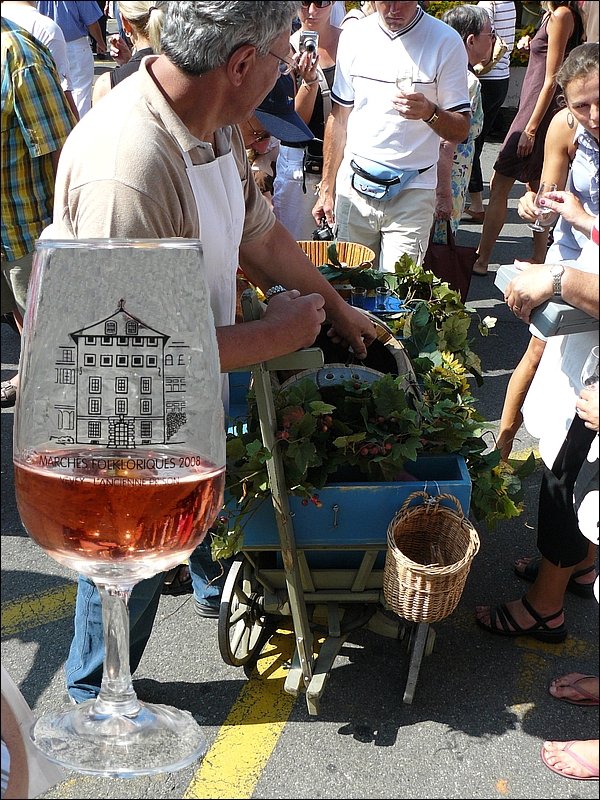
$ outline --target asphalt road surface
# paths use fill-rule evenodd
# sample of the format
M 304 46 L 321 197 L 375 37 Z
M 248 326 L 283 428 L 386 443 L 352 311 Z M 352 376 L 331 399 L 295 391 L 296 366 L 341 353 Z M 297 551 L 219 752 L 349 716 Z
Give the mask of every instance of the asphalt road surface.
M 482 544 L 456 612 L 434 627 L 437 636 L 432 654 L 423 660 L 412 705 L 402 703 L 410 657 L 404 644 L 359 628 L 342 647 L 324 692 L 318 716 L 309 716 L 303 695 L 296 699 L 282 692 L 293 644 L 287 619 L 266 646 L 252 674 L 223 663 L 217 644 L 217 622 L 195 616 L 190 597 L 162 597 L 152 638 L 133 682 L 141 698 L 190 710 L 201 726 L 211 746 L 204 760 L 178 772 L 126 780 L 68 774 L 44 798 L 597 798 L 597 784 L 569 781 L 548 771 L 539 758 L 544 739 L 576 739 L 597 737 L 598 711 L 552 700 L 546 688 L 553 677 L 569 671 L 597 674 L 597 603 L 567 595 L 565 608 L 570 637 L 561 645 L 543 644 L 527 638 L 506 639 L 489 635 L 474 625 L 474 605 L 517 598 L 527 588 L 511 570 L 517 556 L 534 553 L 538 475 L 527 480 L 524 514 L 491 530 L 478 526 Z M 13 412 L 2 410 L 2 529 L 2 660 L 36 714 L 60 708 L 66 701 L 62 668 L 71 638 L 75 576 L 42 553 L 22 529 L 15 504 L 11 452 Z M 528 329 L 510 314 L 491 278 L 473 279 L 468 303 L 482 316 L 497 316 L 498 324 L 486 339 L 473 329 L 473 347 L 483 360 L 484 386 L 475 390 L 478 408 L 489 423 L 490 438 L 497 427 L 507 382 L 526 345 Z M 492 269 L 528 254 L 530 233 L 514 211 L 523 187 L 517 184 L 510 205 L 509 218 L 497 246 Z M 18 337 L 2 324 L 2 379 L 14 374 L 18 359 Z M 459 231 L 459 243 L 477 244 L 480 227 L 467 224 Z M 488 178 L 499 145 L 487 144 L 484 150 L 484 173 Z M 525 457 L 536 444 L 521 430 L 516 449 Z

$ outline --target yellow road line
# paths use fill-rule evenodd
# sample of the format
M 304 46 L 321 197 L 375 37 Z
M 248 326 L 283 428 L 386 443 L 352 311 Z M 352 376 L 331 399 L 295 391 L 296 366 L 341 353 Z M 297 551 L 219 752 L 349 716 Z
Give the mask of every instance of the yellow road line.
M 2 605 L 1 616 L 1 628 L 2 636 L 13 636 L 29 629 L 72 616 L 73 612 L 77 588 L 76 584 L 70 583 L 48 591 L 24 596 L 14 601 L 8 602 Z
M 255 787 L 274 749 L 294 706 L 295 698 L 285 693 L 283 687 L 287 674 L 286 664 L 291 660 L 294 647 L 294 635 L 288 631 L 279 630 L 269 641 L 262 652 L 252 677 L 242 688 L 213 744 L 207 753 L 200 767 L 184 794 L 184 798 L 218 798 L 244 799 L 252 797 Z

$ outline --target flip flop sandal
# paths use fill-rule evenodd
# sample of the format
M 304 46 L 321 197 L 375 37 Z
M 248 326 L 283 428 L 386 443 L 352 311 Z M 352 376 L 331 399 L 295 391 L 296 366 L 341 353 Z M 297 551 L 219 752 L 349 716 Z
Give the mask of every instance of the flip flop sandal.
M 0 407 L 5 408 L 14 406 L 16 402 L 17 389 L 11 381 L 2 381 L 0 388 Z
M 589 776 L 579 776 L 566 774 L 561 769 L 550 764 L 547 760 L 546 752 L 544 746 L 542 746 L 541 753 L 541 758 L 546 767 L 557 774 L 568 779 L 579 780 L 584 780 L 599 781 L 599 770 L 586 760 L 573 751 L 573 745 L 577 744 L 577 740 L 573 740 L 566 743 L 563 752 L 568 753 L 572 759 L 585 769 L 591 773 Z
M 563 613 L 563 609 L 546 617 L 542 617 L 531 605 L 525 596 L 520 599 L 525 609 L 536 621 L 530 628 L 523 628 L 516 622 L 505 604 L 490 608 L 490 624 L 487 624 L 476 618 L 477 624 L 486 631 L 497 635 L 509 637 L 528 636 L 544 642 L 556 644 L 563 642 L 569 634 L 564 624 L 554 628 L 548 627 L 547 623 L 557 618 Z
M 161 593 L 163 595 L 179 596 L 185 594 L 191 594 L 193 590 L 192 581 L 187 564 L 181 564 L 168 572 L 165 576 L 163 587 Z
M 578 583 L 576 579 L 584 576 L 596 571 L 595 564 L 572 573 L 567 586 L 567 590 L 571 593 L 586 599 L 594 599 L 593 583 L 587 584 Z M 541 557 L 535 557 L 521 570 L 515 566 L 514 571 L 517 576 L 530 582 L 535 582 L 538 574 Z
M 596 707 L 600 705 L 599 698 L 592 693 L 578 687 L 578 684 L 585 679 L 597 678 L 597 676 L 581 674 L 582 673 L 573 673 L 573 674 L 562 676 L 556 679 L 552 682 L 551 686 L 555 684 L 557 680 L 565 680 L 570 677 L 569 682 L 563 684 L 559 687 L 554 688 L 567 689 L 571 688 L 583 697 L 580 699 L 575 699 L 567 697 L 558 697 L 549 691 L 550 695 L 554 699 L 576 705 L 583 706 L 588 706 Z

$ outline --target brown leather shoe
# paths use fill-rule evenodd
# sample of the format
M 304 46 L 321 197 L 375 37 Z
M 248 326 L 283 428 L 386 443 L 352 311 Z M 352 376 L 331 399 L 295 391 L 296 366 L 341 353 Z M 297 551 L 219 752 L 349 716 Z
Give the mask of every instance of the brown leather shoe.
M 471 211 L 471 208 L 466 208 L 462 214 L 461 221 L 469 222 L 472 224 L 482 224 L 484 220 L 485 216 L 485 210 L 480 212 Z

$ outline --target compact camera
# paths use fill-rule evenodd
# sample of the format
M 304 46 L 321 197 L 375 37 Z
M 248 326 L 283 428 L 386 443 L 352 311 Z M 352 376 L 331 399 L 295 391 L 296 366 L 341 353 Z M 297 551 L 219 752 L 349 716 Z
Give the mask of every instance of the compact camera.
M 335 238 L 334 233 L 332 229 L 329 225 L 325 217 L 321 218 L 320 226 L 312 233 L 312 241 L 333 241 Z
M 299 46 L 299 53 L 308 52 L 313 58 L 316 56 L 318 49 L 318 42 L 319 36 L 317 32 L 311 31 L 303 31 L 300 33 Z

